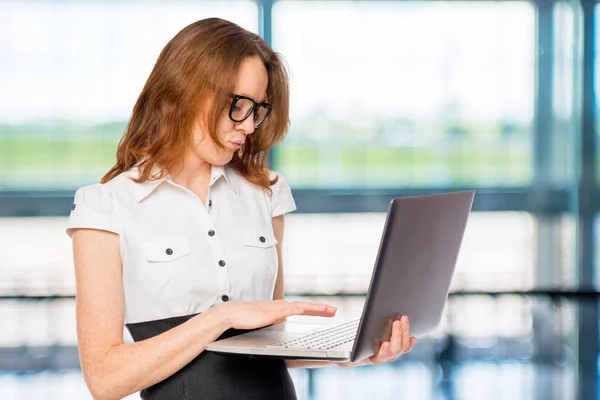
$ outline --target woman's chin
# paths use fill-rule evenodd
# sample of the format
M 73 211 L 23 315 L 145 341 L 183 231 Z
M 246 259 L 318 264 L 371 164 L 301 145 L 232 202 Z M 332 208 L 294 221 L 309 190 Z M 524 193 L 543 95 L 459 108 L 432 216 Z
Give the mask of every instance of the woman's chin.
M 220 156 L 214 158 L 211 162 L 212 165 L 221 166 L 228 164 L 232 159 L 234 154 L 234 151 L 229 151 L 225 152 L 218 155 Z

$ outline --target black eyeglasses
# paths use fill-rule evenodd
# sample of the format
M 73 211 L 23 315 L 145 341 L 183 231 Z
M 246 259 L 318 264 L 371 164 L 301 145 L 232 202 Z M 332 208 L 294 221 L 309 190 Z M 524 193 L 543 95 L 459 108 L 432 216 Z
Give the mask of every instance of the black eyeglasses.
M 264 103 L 256 103 L 253 99 L 239 95 L 233 95 L 233 97 L 229 112 L 230 119 L 235 122 L 241 122 L 248 118 L 254 112 L 254 125 L 256 129 L 263 123 L 271 111 L 272 107 L 270 104 Z

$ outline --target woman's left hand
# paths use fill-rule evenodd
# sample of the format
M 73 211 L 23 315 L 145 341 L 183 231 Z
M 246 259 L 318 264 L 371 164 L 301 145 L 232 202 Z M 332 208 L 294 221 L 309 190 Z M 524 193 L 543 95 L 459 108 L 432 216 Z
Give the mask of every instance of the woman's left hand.
M 352 367 L 366 365 L 379 365 L 388 362 L 394 361 L 401 354 L 410 352 L 416 343 L 417 339 L 409 336 L 409 322 L 407 316 L 403 316 L 398 320 L 391 320 L 389 325 L 391 332 L 391 339 L 382 343 L 376 338 L 375 348 L 379 349 L 376 354 L 361 361 L 354 362 L 338 363 L 342 367 Z

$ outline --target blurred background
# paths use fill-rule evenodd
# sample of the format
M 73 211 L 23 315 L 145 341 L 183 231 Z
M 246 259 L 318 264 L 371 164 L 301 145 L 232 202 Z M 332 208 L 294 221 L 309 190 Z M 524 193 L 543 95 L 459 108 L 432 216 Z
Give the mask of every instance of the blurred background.
M 600 255 L 597 216 L 600 208 L 598 143 L 597 10 L 596 1 L 284 1 L 0 0 L 0 399 L 89 399 L 77 357 L 74 305 L 74 280 L 70 239 L 63 233 L 75 189 L 98 181 L 115 161 L 115 150 L 136 99 L 163 46 L 187 24 L 206 17 L 221 16 L 263 36 L 288 62 L 291 73 L 291 128 L 285 140 L 270 153 L 270 167 L 284 175 L 291 184 L 299 210 L 287 217 L 285 262 L 287 295 L 338 304 L 341 317 L 360 315 L 390 198 L 468 188 L 478 189 L 442 324 L 410 353 L 385 366 L 349 369 L 291 370 L 300 399 L 415 399 L 419 400 L 522 399 L 598 399 L 598 263 Z

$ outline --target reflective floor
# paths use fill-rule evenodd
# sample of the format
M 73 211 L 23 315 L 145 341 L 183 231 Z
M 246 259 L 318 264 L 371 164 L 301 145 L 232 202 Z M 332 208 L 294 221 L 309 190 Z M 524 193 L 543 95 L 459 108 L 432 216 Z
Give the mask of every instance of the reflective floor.
M 327 368 L 316 370 L 291 370 L 299 399 L 407 399 L 430 400 L 500 400 L 528 400 L 532 399 L 559 400 L 575 399 L 575 375 L 573 367 L 559 365 L 547 366 L 526 362 L 472 362 L 444 365 L 400 361 L 393 364 L 375 367 L 363 367 L 352 369 Z M 4 400 L 20 400 L 27 399 L 50 400 L 91 399 L 79 371 L 54 371 L 29 374 L 0 374 L 0 398 Z M 136 394 L 127 399 L 139 398 Z

